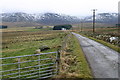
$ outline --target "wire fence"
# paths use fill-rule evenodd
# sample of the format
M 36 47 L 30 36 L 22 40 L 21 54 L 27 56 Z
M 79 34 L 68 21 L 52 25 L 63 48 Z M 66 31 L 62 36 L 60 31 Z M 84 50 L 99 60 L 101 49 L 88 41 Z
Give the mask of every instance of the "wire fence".
M 2 69 L 0 72 L 1 73 L 3 74 L 1 75 L 3 80 L 6 79 L 10 78 L 9 79 L 13 78 L 18 79 L 25 79 L 29 78 L 36 79 L 41 79 L 50 78 L 58 74 L 59 72 L 60 55 L 60 52 L 58 51 L 55 52 L 41 53 L 38 54 L 26 55 L 21 56 L 9 57 L 0 58 L 1 61 L 2 59 L 2 65 L 1 63 L 0 67 L 2 67 Z

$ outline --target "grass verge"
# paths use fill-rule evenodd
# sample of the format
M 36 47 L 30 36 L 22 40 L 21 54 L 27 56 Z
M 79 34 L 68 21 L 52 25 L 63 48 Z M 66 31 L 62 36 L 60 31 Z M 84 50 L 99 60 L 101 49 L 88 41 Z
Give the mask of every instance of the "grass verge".
M 120 47 L 114 45 L 109 43 L 102 40 L 97 39 L 83 34 L 79 33 L 81 35 L 93 40 L 98 42 L 114 50 L 120 53 Z
M 88 64 L 85 57 L 83 52 L 79 44 L 77 43 L 79 43 L 76 37 L 71 34 L 70 34 L 67 39 L 65 43 L 67 45 L 62 46 L 64 47 L 64 50 L 62 50 L 61 59 L 61 65 L 60 74 L 56 77 L 61 78 L 68 79 L 73 78 L 77 78 L 88 79 L 92 79 L 92 74 Z

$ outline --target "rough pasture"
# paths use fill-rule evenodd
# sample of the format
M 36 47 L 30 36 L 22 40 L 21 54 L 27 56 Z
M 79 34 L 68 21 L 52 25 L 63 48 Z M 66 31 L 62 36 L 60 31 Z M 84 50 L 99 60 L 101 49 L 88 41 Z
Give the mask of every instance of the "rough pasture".
M 65 35 L 67 34 L 61 31 L 14 31 L 10 32 L 3 32 L 2 45 L 2 57 L 6 57 L 17 56 L 26 55 L 35 54 L 35 51 L 39 49 L 41 46 L 46 45 L 50 48 L 50 49 L 42 51 L 43 52 L 50 52 L 57 51 L 60 47 L 58 46 L 61 46 L 63 38 L 65 37 L 63 36 L 67 36 Z M 3 70 L 16 69 L 17 67 L 17 65 L 12 65 L 10 66 L 3 66 L 2 68 Z M 2 62 L 3 64 L 7 63 L 11 63 L 11 62 L 15 63 L 19 60 L 15 59 L 10 59 L 6 60 L 3 60 Z M 25 63 L 20 66 L 22 67 L 29 66 L 29 65 L 33 66 L 37 64 L 37 62 L 33 62 L 31 63 Z M 38 58 L 36 57 L 29 57 L 25 58 L 21 58 L 21 62 L 26 61 L 30 59 L 35 60 Z M 56 55 L 48 55 L 48 57 L 53 57 Z M 47 56 L 45 55 L 43 56 L 41 56 L 41 58 L 45 58 Z M 2 73 L 4 74 L 8 74 L 11 72 L 5 72 L 7 73 Z M 7 77 L 2 77 L 4 78 L 8 78 L 11 76 L 5 76 Z M 44 62 L 40 62 L 42 63 L 46 63 L 45 60 Z M 31 69 L 27 69 L 30 70 L 34 68 L 29 68 Z M 16 73 L 16 71 L 13 72 Z

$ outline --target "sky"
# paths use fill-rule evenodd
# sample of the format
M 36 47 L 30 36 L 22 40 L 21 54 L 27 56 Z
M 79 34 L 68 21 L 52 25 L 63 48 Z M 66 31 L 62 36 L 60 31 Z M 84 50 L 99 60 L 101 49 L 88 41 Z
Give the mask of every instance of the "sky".
M 50 12 L 64 14 L 74 16 L 83 16 L 92 15 L 92 9 L 97 9 L 96 13 L 101 13 L 108 12 L 112 13 L 113 12 L 118 12 L 118 4 L 119 0 L 0 0 L 0 11 L 1 9 L 0 13 L 4 13 L 8 12 L 9 13 L 14 12 L 18 12 L 33 13 L 41 13 Z

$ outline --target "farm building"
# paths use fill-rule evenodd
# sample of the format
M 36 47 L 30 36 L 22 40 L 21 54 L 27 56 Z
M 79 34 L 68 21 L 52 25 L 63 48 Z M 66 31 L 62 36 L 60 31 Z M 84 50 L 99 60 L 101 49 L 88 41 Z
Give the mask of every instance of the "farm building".
M 0 29 L 4 29 L 8 27 L 9 26 L 1 25 L 0 24 Z
M 62 28 L 62 30 L 66 30 L 66 28 Z
M 53 27 L 53 30 L 67 30 L 72 28 L 72 25 L 57 25 Z

